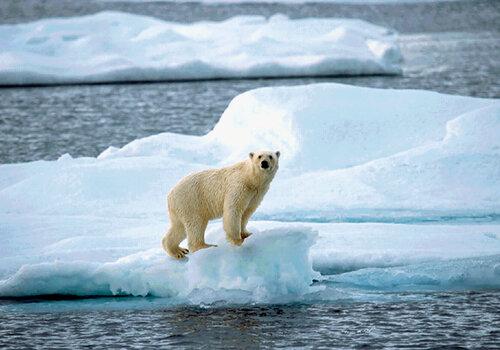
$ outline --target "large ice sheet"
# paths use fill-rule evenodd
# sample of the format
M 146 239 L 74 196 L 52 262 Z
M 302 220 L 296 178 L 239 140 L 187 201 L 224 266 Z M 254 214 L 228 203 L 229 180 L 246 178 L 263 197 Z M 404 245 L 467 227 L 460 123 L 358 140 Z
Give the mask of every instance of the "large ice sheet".
M 158 247 L 165 225 L 159 221 L 82 217 L 58 218 L 1 216 L 6 231 L 14 234 L 2 251 L 0 278 L 0 297 L 52 294 L 64 294 L 85 296 L 112 295 L 158 296 L 168 298 L 171 303 L 215 303 L 282 302 L 329 298 L 331 293 L 314 294 L 325 287 L 311 285 L 314 280 L 326 280 L 342 286 L 387 290 L 499 288 L 498 277 L 500 262 L 500 225 L 405 225 L 383 224 L 299 224 L 272 222 L 252 222 L 250 227 L 255 234 L 241 247 L 235 248 L 225 242 L 220 223 L 210 224 L 206 241 L 220 245 L 190 256 L 188 261 L 173 261 Z M 38 232 L 34 235 L 19 235 L 20 232 Z
M 102 12 L 94 15 L 62 19 L 47 19 L 25 24 L 7 25 L 0 26 L 0 85 L 87 83 L 127 81 L 146 81 L 254 77 L 277 77 L 335 75 L 398 74 L 401 70 L 400 65 L 401 57 L 394 33 L 387 29 L 360 20 L 348 19 L 303 19 L 291 20 L 280 14 L 267 19 L 261 16 L 239 16 L 220 22 L 200 22 L 189 24 L 166 22 L 154 18 L 118 12 Z
M 354 87 L 337 84 L 319 84 L 306 86 L 256 89 L 237 96 L 230 104 L 213 131 L 202 137 L 166 133 L 136 140 L 120 149 L 110 148 L 97 158 L 73 159 L 67 155 L 55 162 L 38 162 L 0 166 L 0 212 L 78 215 L 110 215 L 124 217 L 151 216 L 162 217 L 165 211 L 165 194 L 183 175 L 209 167 L 224 165 L 247 157 L 248 152 L 260 148 L 282 150 L 280 170 L 256 215 L 260 218 L 294 221 L 335 221 L 347 216 L 360 221 L 381 217 L 390 220 L 400 217 L 423 219 L 438 217 L 497 217 L 500 210 L 500 137 L 500 103 L 496 100 L 454 96 L 422 91 L 386 90 Z
M 259 89 L 242 94 L 234 99 L 213 131 L 202 137 L 166 133 L 135 141 L 121 148 L 109 148 L 97 158 L 74 158 L 65 154 L 59 160 L 0 165 L 0 295 L 9 296 L 54 293 L 89 295 L 129 294 L 166 296 L 179 302 L 201 303 L 222 300 L 233 302 L 273 302 L 277 300 L 308 300 L 326 295 L 308 288 L 320 271 L 335 286 L 383 289 L 420 289 L 423 281 L 437 281 L 438 289 L 475 288 L 497 288 L 498 260 L 500 249 L 499 201 L 500 195 L 500 103 L 496 100 L 444 95 L 430 92 L 368 89 L 335 84 L 320 84 L 307 86 Z M 226 164 L 247 157 L 247 152 L 260 148 L 279 149 L 282 153 L 280 170 L 255 218 L 271 218 L 271 221 L 252 221 L 249 228 L 255 232 L 243 250 L 226 246 L 220 221 L 209 226 L 207 242 L 220 244 L 219 248 L 193 255 L 188 262 L 175 262 L 158 248 L 167 223 L 165 196 L 169 189 L 183 176 L 190 172 Z M 313 223 L 317 221 L 343 221 L 346 214 L 354 221 L 374 221 L 382 211 L 386 221 L 397 221 L 398 217 L 407 216 L 414 222 L 431 219 L 452 220 L 454 225 L 411 225 L 360 223 Z M 196 272 L 193 285 L 185 281 L 198 267 L 207 270 Z M 489 224 L 466 224 L 466 220 L 494 221 Z M 266 265 L 271 270 L 263 272 L 251 266 Z M 226 261 L 241 262 L 233 271 Z M 467 278 L 452 283 L 461 274 Z M 319 233 L 315 244 L 313 230 Z
M 461 115 L 445 123 L 445 134 L 441 141 L 433 141 L 431 137 L 420 146 L 389 156 L 344 169 L 311 172 L 285 180 L 274 187 L 274 193 L 280 192 L 280 202 L 287 203 L 289 218 L 301 218 L 306 209 L 323 211 L 328 218 L 335 210 L 348 212 L 352 208 L 383 209 L 389 211 L 396 209 L 392 216 L 407 215 L 400 210 L 408 209 L 419 211 L 424 218 L 427 212 L 440 211 L 449 216 L 466 216 L 497 215 L 500 207 L 500 133 L 500 104 L 478 109 Z M 285 218 L 283 206 L 278 208 L 273 202 L 267 202 L 266 207 L 269 217 Z M 287 187 L 300 190 L 286 192 Z

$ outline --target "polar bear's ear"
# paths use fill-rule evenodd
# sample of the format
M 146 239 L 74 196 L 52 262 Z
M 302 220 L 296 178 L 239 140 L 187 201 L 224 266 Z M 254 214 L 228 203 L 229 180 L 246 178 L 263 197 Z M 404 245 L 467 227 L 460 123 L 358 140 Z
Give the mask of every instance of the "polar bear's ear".
M 249 154 L 250 159 L 252 159 L 254 155 L 253 151 L 252 153 L 251 151 Z
M 280 151 L 276 151 L 276 155 L 278 159 L 280 156 Z

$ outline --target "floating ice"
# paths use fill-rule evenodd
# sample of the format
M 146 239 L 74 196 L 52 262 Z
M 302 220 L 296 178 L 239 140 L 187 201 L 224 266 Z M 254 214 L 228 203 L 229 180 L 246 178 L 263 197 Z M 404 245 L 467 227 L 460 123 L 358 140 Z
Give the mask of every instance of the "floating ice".
M 205 136 L 190 136 L 167 133 L 136 140 L 120 149 L 111 148 L 103 152 L 98 158 L 62 159 L 56 162 L 39 162 L 5 165 L 0 168 L 0 213 L 88 215 L 110 215 L 122 217 L 152 216 L 163 217 L 165 212 L 165 194 L 184 175 L 204 168 L 223 165 L 246 158 L 249 151 L 262 148 L 282 150 L 280 169 L 266 198 L 256 214 L 258 218 L 291 221 L 333 221 L 348 217 L 358 219 L 411 217 L 415 218 L 496 216 L 500 210 L 500 137 L 500 104 L 497 100 L 445 95 L 431 92 L 361 88 L 335 84 L 318 84 L 305 86 L 256 89 L 237 96 L 231 103 L 213 130 Z
M 330 277 L 329 280 L 333 282 L 380 290 L 400 291 L 431 290 L 494 289 L 500 288 L 500 254 L 495 256 L 450 260 L 450 261 L 426 263 L 399 267 L 385 268 L 369 268 Z
M 248 240 L 245 245 L 239 248 L 230 247 L 222 240 L 219 247 L 204 250 L 189 257 L 188 261 L 176 261 L 167 257 L 164 251 L 159 248 L 155 248 L 123 257 L 115 261 L 102 263 L 87 260 L 55 261 L 24 265 L 15 274 L 0 282 L 0 297 L 56 294 L 85 296 L 112 295 L 158 296 L 172 298 L 180 302 L 211 303 L 219 301 L 246 302 L 282 302 L 288 299 L 295 300 L 312 291 L 311 282 L 320 275 L 312 269 L 312 263 L 309 256 L 309 247 L 314 243 L 314 233 L 308 228 L 286 230 L 278 229 L 261 232 Z
M 360 20 L 348 19 L 301 19 L 291 20 L 280 14 L 267 19 L 261 16 L 239 16 L 220 22 L 200 22 L 189 24 L 166 22 L 149 17 L 117 12 L 102 12 L 94 15 L 61 19 L 46 19 L 30 23 L 0 26 L 0 85 L 87 83 L 129 81 L 194 80 L 199 79 L 334 75 L 399 74 L 401 55 L 395 39 L 396 35 L 389 30 Z
M 34 232 L 36 227 L 42 228 L 43 236 L 13 237 L 10 247 L 5 247 L 0 262 L 0 297 L 54 294 L 88 296 L 109 295 L 161 296 L 173 303 L 208 304 L 218 302 L 240 303 L 297 301 L 318 298 L 314 294 L 320 287 L 311 286 L 313 280 L 331 280 L 337 284 L 382 290 L 498 288 L 497 276 L 500 266 L 500 225 L 405 225 L 381 224 L 300 224 L 273 222 L 252 222 L 251 227 L 255 234 L 240 248 L 229 246 L 225 241 L 220 222 L 210 225 L 206 241 L 220 245 L 191 255 L 187 261 L 174 261 L 158 247 L 165 224 L 144 226 L 144 220 L 105 219 L 71 217 L 65 225 L 63 218 L 32 218 L 33 222 L 23 223 L 20 219 L 3 219 L 8 232 L 17 233 L 9 228 L 16 226 L 21 232 Z M 327 276 L 320 277 L 317 270 Z M 408 265 L 404 267 L 386 267 Z
M 341 274 L 335 277 L 335 284 L 385 289 L 407 284 L 419 284 L 418 270 L 422 268 L 423 280 L 436 280 L 442 288 L 499 288 L 492 280 L 497 277 L 498 263 L 486 257 L 500 255 L 500 142 L 500 103 L 496 100 L 444 95 L 430 92 L 369 89 L 335 84 L 319 84 L 306 86 L 257 89 L 235 97 L 212 132 L 200 137 L 166 133 L 134 141 L 121 148 L 109 148 L 97 158 L 71 158 L 68 154 L 55 161 L 0 165 L 0 294 L 4 296 L 29 295 L 44 293 L 159 295 L 181 302 L 268 302 L 308 298 L 310 284 L 319 271 L 324 275 Z M 242 250 L 224 245 L 220 222 L 210 224 L 207 241 L 221 243 L 221 247 L 194 254 L 188 262 L 178 263 L 169 259 L 158 247 L 167 224 L 165 197 L 169 189 L 183 176 L 190 172 L 227 164 L 246 157 L 249 151 L 262 148 L 282 150 L 280 170 L 254 219 L 273 219 L 268 221 L 251 221 L 250 230 L 259 230 Z M 364 223 L 312 223 L 316 221 L 405 221 L 415 223 L 411 225 Z M 463 272 L 467 278 L 449 284 L 446 280 Z M 416 225 L 429 220 L 442 221 L 437 225 Z M 317 242 L 312 244 L 310 229 L 318 232 Z M 410 266 L 401 280 L 400 265 Z M 286 221 L 298 221 L 303 228 L 298 229 Z M 448 263 L 449 259 L 461 259 L 460 266 Z M 444 270 L 441 276 L 432 272 L 435 266 Z M 263 264 L 270 269 L 265 271 L 252 269 Z M 487 224 L 469 223 L 476 220 L 491 221 Z M 442 224 L 450 219 L 455 225 Z M 195 283 L 186 278 L 191 274 Z

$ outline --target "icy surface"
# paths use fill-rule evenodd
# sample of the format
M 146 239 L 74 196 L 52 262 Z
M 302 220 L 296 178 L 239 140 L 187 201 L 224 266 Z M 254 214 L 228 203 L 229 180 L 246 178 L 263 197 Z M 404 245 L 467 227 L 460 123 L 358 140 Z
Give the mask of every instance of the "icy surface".
M 220 22 L 200 22 L 189 24 L 166 22 L 154 18 L 118 12 L 103 12 L 89 16 L 61 19 L 47 19 L 25 24 L 0 26 L 0 85 L 83 83 L 137 81 L 188 80 L 222 78 L 337 75 L 399 74 L 401 57 L 396 41 L 396 35 L 389 30 L 360 20 L 348 19 L 303 19 L 291 20 L 280 14 L 267 19 L 261 16 L 239 16 Z
M 306 86 L 258 89 L 240 95 L 232 101 L 213 131 L 201 137 L 167 133 L 136 140 L 120 149 L 109 148 L 97 158 L 72 159 L 68 154 L 57 161 L 5 165 L 0 168 L 0 213 L 76 215 L 111 215 L 121 217 L 154 216 L 163 218 L 165 211 L 165 195 L 180 178 L 191 172 L 215 166 L 221 166 L 246 158 L 249 152 L 256 149 L 270 149 L 281 150 L 280 170 L 256 217 L 289 221 L 309 221 L 319 215 L 320 221 L 334 221 L 347 215 L 361 220 L 363 215 L 390 218 L 409 215 L 418 218 L 435 215 L 458 217 L 499 215 L 500 204 L 500 103 L 496 100 L 444 95 L 432 92 L 387 90 L 354 87 L 336 84 L 318 84 Z
M 24 296 L 45 294 L 94 295 L 149 295 L 169 298 L 172 303 L 208 304 L 220 301 L 235 303 L 300 301 L 318 298 L 315 293 L 322 290 L 320 300 L 331 295 L 320 286 L 311 285 L 314 280 L 325 280 L 345 285 L 388 290 L 452 288 L 498 288 L 499 259 L 490 257 L 500 254 L 500 225 L 405 225 L 383 224 L 303 224 L 253 221 L 250 227 L 254 234 L 241 248 L 230 247 L 225 241 L 220 222 L 211 223 L 207 231 L 207 241 L 220 246 L 191 255 L 187 261 L 173 261 L 158 247 L 165 227 L 162 221 L 83 217 L 59 218 L 34 217 L 29 219 L 9 216 L 2 216 L 4 231 L 13 233 L 13 237 L 3 249 L 0 261 L 0 296 Z M 41 228 L 43 235 L 22 236 L 19 232 L 35 232 Z M 458 265 L 448 261 L 468 258 Z M 422 284 L 431 279 L 438 282 Z M 469 265 L 467 261 L 482 262 Z M 464 275 L 464 284 L 458 277 Z
M 289 301 L 331 298 L 333 290 L 356 288 L 385 290 L 498 288 L 500 244 L 500 136 L 500 103 L 496 100 L 444 95 L 430 92 L 368 89 L 334 84 L 320 84 L 305 86 L 254 90 L 235 97 L 212 132 L 202 137 L 164 133 L 135 141 L 121 148 L 108 148 L 97 158 L 74 158 L 65 154 L 56 161 L 0 165 L 0 296 L 46 294 L 113 295 L 117 294 L 164 296 L 177 303 L 211 303 L 220 301 L 237 303 Z M 190 256 L 188 261 L 178 262 L 168 258 L 159 246 L 168 224 L 165 205 L 166 192 L 183 176 L 194 171 L 227 164 L 246 157 L 249 151 L 263 148 L 282 152 L 280 170 L 256 215 L 250 224 L 254 234 L 242 248 L 227 247 L 219 220 L 208 227 L 207 241 L 220 246 Z M 405 225 L 389 223 L 403 219 L 413 223 Z M 437 219 L 439 224 L 416 224 Z
M 14 275 L 0 283 L 0 296 L 21 296 L 47 294 L 92 295 L 127 295 L 144 296 L 148 295 L 174 298 L 182 302 L 189 301 L 211 303 L 221 300 L 240 302 L 265 302 L 282 301 L 287 298 L 299 297 L 311 291 L 311 282 L 320 275 L 313 270 L 308 251 L 314 239 L 314 233 L 307 228 L 300 230 L 294 229 L 266 231 L 251 239 L 240 249 L 232 248 L 222 241 L 218 249 L 208 249 L 192 256 L 186 261 L 175 261 L 167 257 L 159 247 L 123 257 L 115 261 L 99 263 L 94 261 L 73 259 L 66 261 L 59 260 L 22 266 Z
M 396 291 L 402 290 L 406 291 L 415 290 L 443 290 L 484 288 L 487 289 L 496 289 L 500 288 L 500 255 L 493 255 L 493 256 L 474 258 L 459 259 L 436 263 L 426 263 L 406 266 L 381 269 L 369 268 L 339 275 L 332 276 L 329 280 L 338 283 L 348 284 L 368 288 Z

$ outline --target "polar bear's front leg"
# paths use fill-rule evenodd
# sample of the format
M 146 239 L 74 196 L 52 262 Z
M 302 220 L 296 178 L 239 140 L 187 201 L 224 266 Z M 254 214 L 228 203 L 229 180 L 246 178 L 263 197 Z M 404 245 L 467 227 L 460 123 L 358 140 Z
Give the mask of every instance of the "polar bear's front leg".
M 243 239 L 241 236 L 241 215 L 235 209 L 224 210 L 223 220 L 223 224 L 227 239 L 231 243 L 239 246 L 243 243 Z
M 256 206 L 250 205 L 245 211 L 243 214 L 241 224 L 241 239 L 245 239 L 251 235 L 252 233 L 249 232 L 246 228 L 246 227 L 251 216 L 255 211 L 256 210 Z
M 229 242 L 235 245 L 242 245 L 244 238 L 241 234 L 243 209 L 244 211 L 249 204 L 250 198 L 242 191 L 234 190 L 236 191 L 229 192 L 224 201 L 223 218 L 223 224 L 226 235 Z
M 186 224 L 186 228 L 188 241 L 189 252 L 193 253 L 199 250 L 211 247 L 216 247 L 216 245 L 209 244 L 205 243 L 204 237 L 206 228 L 209 221 L 200 219 L 196 220 L 195 219 L 190 222 Z

